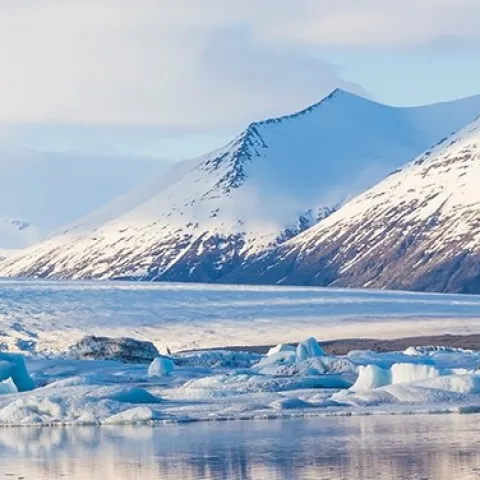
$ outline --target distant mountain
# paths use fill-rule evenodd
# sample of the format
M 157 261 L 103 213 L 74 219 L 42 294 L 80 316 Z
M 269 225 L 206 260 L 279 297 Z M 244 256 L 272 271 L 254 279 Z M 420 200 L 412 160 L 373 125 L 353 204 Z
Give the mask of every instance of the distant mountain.
M 114 155 L 99 155 L 70 152 L 53 152 L 22 149 L 4 149 L 0 141 L 0 214 L 13 218 L 25 218 L 38 227 L 43 235 L 50 234 L 67 223 L 74 221 L 129 190 L 147 181 L 153 174 L 157 175 L 171 168 L 171 163 L 159 161 L 149 158 Z M 0 249 L 2 244 L 0 237 Z
M 328 216 L 346 201 L 443 138 L 472 120 L 480 110 L 480 96 L 447 103 L 415 108 L 396 108 L 382 105 L 337 89 L 321 102 L 296 114 L 254 123 L 225 147 L 200 158 L 178 164 L 168 175 L 137 190 L 81 220 L 61 233 L 23 252 L 0 265 L 0 275 L 64 278 L 131 278 L 144 280 L 215 281 L 227 278 L 266 250 L 282 244 Z M 244 277 L 244 281 L 251 282 L 256 279 Z
M 275 250 L 266 254 L 235 275 L 235 281 L 249 281 L 309 285 L 365 287 L 446 292 L 480 293 L 480 118 L 465 128 L 390 176 L 373 188 L 348 203 L 329 218 Z
M 8 255 L 9 251 L 25 248 L 39 241 L 40 237 L 38 229 L 27 222 L 21 220 L 4 217 L 0 217 L 0 259 Z

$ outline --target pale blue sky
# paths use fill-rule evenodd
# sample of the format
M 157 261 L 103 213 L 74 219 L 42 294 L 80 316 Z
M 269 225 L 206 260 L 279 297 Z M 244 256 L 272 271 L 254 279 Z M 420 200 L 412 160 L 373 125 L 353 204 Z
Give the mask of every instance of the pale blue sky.
M 447 47 L 410 49 L 406 50 L 392 49 L 362 49 L 320 51 L 316 54 L 324 60 L 329 61 L 342 67 L 342 75 L 360 84 L 371 94 L 372 98 L 383 103 L 402 106 L 426 104 L 480 94 L 480 43 L 474 47 L 468 46 L 461 46 L 451 49 Z

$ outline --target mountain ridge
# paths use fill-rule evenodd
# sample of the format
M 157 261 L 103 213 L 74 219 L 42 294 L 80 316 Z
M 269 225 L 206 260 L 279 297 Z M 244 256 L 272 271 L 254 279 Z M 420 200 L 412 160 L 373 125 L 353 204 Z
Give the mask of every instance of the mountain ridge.
M 60 233 L 0 264 L 0 275 L 64 278 L 124 278 L 149 280 L 220 281 L 262 252 L 285 242 L 327 217 L 346 201 L 470 120 L 480 111 L 480 96 L 426 107 L 390 107 L 337 89 L 320 102 L 293 114 L 254 123 L 225 146 L 201 157 L 177 164 L 170 174 L 121 198 L 64 229 Z
M 365 287 L 464 293 L 480 293 L 480 193 L 477 187 L 480 183 L 480 117 L 459 132 L 446 139 L 347 204 L 324 221 L 272 251 L 265 254 L 236 275 L 236 280 L 256 278 L 259 283 L 298 284 L 343 287 Z

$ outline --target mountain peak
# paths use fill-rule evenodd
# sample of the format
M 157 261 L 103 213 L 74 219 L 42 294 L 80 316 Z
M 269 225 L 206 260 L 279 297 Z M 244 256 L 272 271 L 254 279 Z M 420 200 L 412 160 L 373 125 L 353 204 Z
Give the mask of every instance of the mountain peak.
M 359 96 L 347 91 L 340 88 L 336 88 L 325 98 L 332 98 L 336 96 L 343 95 L 347 95 L 356 97 Z
M 324 97 L 319 101 L 293 113 L 270 118 L 255 122 L 249 125 L 249 127 L 262 126 L 281 123 L 290 120 L 298 118 L 314 111 L 325 104 L 330 101 L 339 99 L 358 100 L 369 102 L 372 102 L 366 98 L 338 88 L 337 88 L 325 97 Z
M 347 287 L 362 287 L 468 293 L 480 293 L 480 189 L 480 120 L 478 119 L 467 126 L 369 190 L 353 199 L 325 220 L 281 246 L 268 260 L 261 259 L 258 265 L 248 267 L 269 277 L 267 283 L 279 281 L 283 283 Z M 268 270 L 261 265 L 265 260 L 268 264 Z
M 277 126 L 289 122 L 298 123 L 300 129 L 302 118 L 318 110 L 327 103 L 338 98 L 355 99 L 367 100 L 349 92 L 338 88 L 318 102 L 306 108 L 294 113 L 251 123 L 243 133 L 232 142 L 234 146 L 233 155 L 221 155 L 214 159 L 208 161 L 218 164 L 220 159 L 223 161 L 227 160 L 231 163 L 231 168 L 219 183 L 227 193 L 232 188 L 238 188 L 246 179 L 246 165 L 256 157 L 261 157 L 264 151 L 269 148 L 269 135 L 268 128 L 273 125 Z M 284 128 L 295 128 L 293 126 Z
M 384 106 L 338 89 L 319 103 L 292 115 L 254 123 L 226 146 L 199 158 L 180 163 L 159 184 L 143 186 L 123 200 L 91 216 L 95 220 L 80 220 L 78 229 L 74 227 L 41 243 L 2 263 L 0 275 L 75 278 L 122 278 L 181 281 L 217 281 L 225 278 L 258 255 L 281 244 L 317 222 L 329 222 L 327 216 L 347 199 L 364 190 L 451 132 L 465 125 L 480 109 L 480 100 L 406 110 Z M 251 277 L 246 282 L 257 281 Z

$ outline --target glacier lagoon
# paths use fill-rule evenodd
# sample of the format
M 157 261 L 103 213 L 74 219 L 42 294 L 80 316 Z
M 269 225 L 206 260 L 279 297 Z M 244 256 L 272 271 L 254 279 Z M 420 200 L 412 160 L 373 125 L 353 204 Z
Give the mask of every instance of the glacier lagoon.
M 251 480 L 259 478 L 266 480 L 281 479 L 324 479 L 332 480 L 376 478 L 387 480 L 415 480 L 426 479 L 447 480 L 463 480 L 478 478 L 480 474 L 480 453 L 478 449 L 478 433 L 480 429 L 480 416 L 464 415 L 424 415 L 411 417 L 391 416 L 346 417 L 315 419 L 294 419 L 277 421 L 215 422 L 183 425 L 102 427 L 0 429 L 0 477 L 5 478 L 46 480 L 51 478 L 121 480 L 236 479 Z
M 0 395 L 0 474 L 21 478 L 173 478 L 372 478 L 474 478 L 479 472 L 479 457 L 474 448 L 480 420 L 480 354 L 477 350 L 416 348 L 401 352 L 381 353 L 359 351 L 337 356 L 325 355 L 312 339 L 299 348 L 280 346 L 268 354 L 210 351 L 178 354 L 176 368 L 152 377 L 147 365 L 131 365 L 101 360 L 73 360 L 66 355 L 67 346 L 85 334 L 124 335 L 153 341 L 162 352 L 168 346 L 174 349 L 237 345 L 260 345 L 303 340 L 312 334 L 319 340 L 359 336 L 381 337 L 435 333 L 470 334 L 479 332 L 480 297 L 469 296 L 304 288 L 98 282 L 4 281 L 0 283 L 0 319 L 2 348 L 25 354 L 29 371 L 38 388 L 30 391 Z
M 24 354 L 33 382 L 38 388 L 0 396 L 0 425 L 102 425 L 178 422 L 205 420 L 276 418 L 349 414 L 447 412 L 480 412 L 480 349 L 423 348 L 381 353 L 359 350 L 337 355 L 325 354 L 313 338 L 298 348 L 284 346 L 265 353 L 198 350 L 202 347 L 277 344 L 302 341 L 311 337 L 321 340 L 351 336 L 398 336 L 402 333 L 417 335 L 424 333 L 479 333 L 480 297 L 471 296 L 306 288 L 97 282 L 1 281 L 0 286 L 0 339 L 4 350 Z M 149 368 L 148 364 L 125 364 L 113 361 L 72 358 L 67 347 L 83 336 L 90 334 L 132 337 L 153 342 L 161 352 L 197 348 L 194 352 L 174 353 L 175 369 Z

